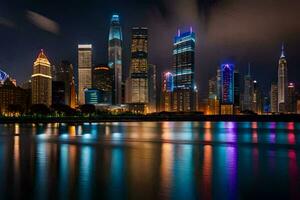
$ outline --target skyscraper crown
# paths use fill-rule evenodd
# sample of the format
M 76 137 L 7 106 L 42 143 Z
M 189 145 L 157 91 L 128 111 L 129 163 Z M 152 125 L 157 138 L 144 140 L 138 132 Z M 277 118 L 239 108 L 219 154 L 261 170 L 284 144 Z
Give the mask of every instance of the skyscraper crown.
M 285 58 L 285 50 L 284 43 L 282 43 L 281 52 L 281 57 L 279 58 Z
M 37 58 L 35 62 L 34 61 L 34 65 L 42 64 L 46 65 L 50 65 L 50 63 L 47 57 L 44 53 L 43 49 L 41 49 L 40 53 L 39 53 Z

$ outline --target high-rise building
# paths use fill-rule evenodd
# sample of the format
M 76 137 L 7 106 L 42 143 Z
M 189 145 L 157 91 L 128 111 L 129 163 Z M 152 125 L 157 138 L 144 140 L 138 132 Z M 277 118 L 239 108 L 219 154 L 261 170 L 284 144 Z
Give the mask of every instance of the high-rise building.
M 253 87 L 253 83 L 250 70 L 250 65 L 249 63 L 248 70 L 248 74 L 244 76 L 244 85 L 243 100 L 243 104 L 242 109 L 245 110 L 252 110 L 252 101 Z
M 52 102 L 52 79 L 51 72 L 52 72 L 50 63 L 43 51 L 42 49 L 33 65 L 33 73 L 31 77 L 32 79 L 32 104 L 44 104 L 48 106 L 50 106 Z
M 172 101 L 173 83 L 173 76 L 171 72 L 165 72 L 164 74 L 163 72 L 162 83 L 162 87 L 161 104 L 161 109 L 159 110 L 168 112 L 172 111 Z
M 221 114 L 233 114 L 234 94 L 234 65 L 232 64 L 222 64 L 221 67 Z
M 288 83 L 288 78 L 287 65 L 287 61 L 285 56 L 284 45 L 282 45 L 281 55 L 279 60 L 278 75 L 278 108 L 279 112 L 286 112 L 287 97 Z
M 208 110 L 207 108 L 208 114 L 215 115 L 219 114 L 219 106 L 218 91 L 218 87 L 217 78 L 216 76 L 209 80 L 209 82 L 208 87 L 209 85 L 208 92 Z
M 276 83 L 272 83 L 271 87 L 270 96 L 271 112 L 273 113 L 277 113 L 278 111 L 278 84 Z
M 65 82 L 63 81 L 52 81 L 52 105 L 55 104 L 65 104 L 66 88 Z
M 238 71 L 238 70 L 235 69 L 234 72 L 234 113 L 237 114 L 239 112 L 240 108 L 240 75 Z
M 131 86 L 131 91 L 130 89 L 131 95 L 131 103 L 137 103 L 148 104 L 149 101 L 148 96 L 148 30 L 147 28 L 139 27 L 133 27 L 132 30 L 131 56 L 130 78 Z
M 290 83 L 288 84 L 287 101 L 286 108 L 286 112 L 291 113 L 296 113 L 297 111 L 297 103 L 296 92 L 295 85 L 294 83 Z
M 152 113 L 157 111 L 157 80 L 156 69 L 156 65 L 150 64 L 148 66 L 148 86 L 149 92 L 148 90 L 149 98 L 149 112 L 151 112 Z
M 173 71 L 174 81 L 173 102 L 173 111 L 187 112 L 191 111 L 195 111 L 195 102 L 194 93 L 195 83 L 194 79 L 195 65 L 195 34 L 192 29 L 188 32 L 181 33 L 178 30 L 178 35 L 175 37 L 173 47 Z
M 262 112 L 262 100 L 260 88 L 257 81 L 255 79 L 253 82 L 252 100 L 252 108 L 251 110 L 256 113 L 261 114 Z
M 93 68 L 92 76 L 93 78 L 93 84 L 92 82 L 93 89 L 95 89 L 99 90 L 101 96 L 101 100 L 103 100 L 99 103 L 111 104 L 112 102 L 112 72 L 111 68 L 105 65 L 101 64 L 102 65 L 98 65 Z
M 108 65 L 112 71 L 112 102 L 114 104 L 121 104 L 122 102 L 122 84 L 123 80 L 122 76 L 122 31 L 120 23 L 119 15 L 113 15 L 111 19 L 110 29 L 109 33 L 108 54 Z
M 78 47 L 78 104 L 80 105 L 85 104 L 85 97 L 84 90 L 90 88 L 91 88 L 92 84 L 92 45 L 90 44 L 79 44 Z
M 63 60 L 60 65 L 54 66 L 52 68 L 52 73 L 53 81 L 58 82 L 63 82 L 64 84 L 64 96 L 63 101 L 62 103 L 70 106 L 74 108 L 75 107 L 74 104 L 76 96 L 76 95 L 72 94 L 73 90 L 75 90 L 74 73 L 74 69 L 72 64 L 69 61 Z

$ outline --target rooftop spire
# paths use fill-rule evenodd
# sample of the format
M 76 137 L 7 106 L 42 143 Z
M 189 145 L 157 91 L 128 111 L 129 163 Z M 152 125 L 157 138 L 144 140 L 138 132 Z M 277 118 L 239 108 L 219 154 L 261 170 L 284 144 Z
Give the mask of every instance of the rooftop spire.
M 281 57 L 279 58 L 284 58 L 285 56 L 285 48 L 284 43 L 282 43 L 281 52 Z

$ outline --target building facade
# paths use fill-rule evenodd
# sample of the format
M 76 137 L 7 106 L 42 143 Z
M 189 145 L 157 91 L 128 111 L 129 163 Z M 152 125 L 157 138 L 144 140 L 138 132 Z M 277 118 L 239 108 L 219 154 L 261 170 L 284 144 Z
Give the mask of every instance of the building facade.
M 173 71 L 174 81 L 173 102 L 173 111 L 178 112 L 188 112 L 196 110 L 194 89 L 195 87 L 194 73 L 195 71 L 195 33 L 191 30 L 188 32 L 181 33 L 178 30 L 178 35 L 175 37 L 173 47 Z
M 14 85 L 12 81 L 8 78 L 6 78 L 4 82 L 0 86 L 0 113 L 5 114 L 10 112 L 10 107 L 13 106 L 17 106 L 19 110 L 26 111 L 29 109 L 31 101 L 30 97 L 31 91 L 30 93 L 30 89 L 24 89 L 18 86 Z
M 283 113 L 286 112 L 287 100 L 288 81 L 287 62 L 285 55 L 284 48 L 284 46 L 282 46 L 281 56 L 279 60 L 278 73 L 278 108 L 279 112 Z
M 271 84 L 270 97 L 270 102 L 271 112 L 273 113 L 277 113 L 278 111 L 278 85 L 277 83 L 273 83 Z
M 110 68 L 112 72 L 112 90 L 111 94 L 112 104 L 121 104 L 122 102 L 122 85 L 123 81 L 122 74 L 122 39 L 122 31 L 120 23 L 119 15 L 113 15 L 111 19 L 110 29 L 109 33 L 108 54 L 108 65 Z
M 85 96 L 85 100 L 86 104 L 99 104 L 101 100 L 100 97 L 101 99 L 101 95 L 99 90 L 95 89 L 86 89 L 84 90 Z
M 93 77 L 92 88 L 95 89 L 99 90 L 99 92 L 101 93 L 102 99 L 101 97 L 102 101 L 99 103 L 110 104 L 112 103 L 112 73 L 113 73 L 111 68 L 105 65 L 101 64 L 102 65 L 98 65 L 93 68 L 92 77 Z
M 250 65 L 249 64 L 248 70 L 248 74 L 244 76 L 244 83 L 243 100 L 243 104 L 242 108 L 244 111 L 247 110 L 252 110 L 252 102 L 253 86 L 253 81 L 251 75 L 250 69 Z
M 152 113 L 157 111 L 157 80 L 156 65 L 150 64 L 148 66 L 148 86 L 149 92 L 148 90 L 149 98 L 149 112 L 151 112 Z
M 74 95 L 73 91 L 75 91 L 74 71 L 73 65 L 68 61 L 64 60 L 57 66 L 53 66 L 52 70 L 53 72 L 52 73 L 53 81 L 58 82 L 64 82 L 64 97 L 63 104 L 67 105 L 73 108 L 75 107 L 76 95 L 77 94 Z
M 297 102 L 296 91 L 295 84 L 294 83 L 290 83 L 288 84 L 287 101 L 286 108 L 286 112 L 291 113 L 296 113 L 297 111 Z
M 162 85 L 161 92 L 162 90 L 161 99 L 161 107 L 160 111 L 163 111 L 168 112 L 172 111 L 172 101 L 173 83 L 173 76 L 171 72 L 167 72 L 163 73 L 162 81 Z
M 33 65 L 33 73 L 31 77 L 32 79 L 32 104 L 43 104 L 49 106 L 52 104 L 52 75 L 51 77 L 52 72 L 50 63 L 43 51 L 42 49 Z
M 143 27 L 133 27 L 132 30 L 131 56 L 130 76 L 129 85 L 131 86 L 130 91 L 131 95 L 130 99 L 130 103 L 149 104 L 148 73 L 148 29 Z
M 84 90 L 92 87 L 92 45 L 88 44 L 81 44 L 79 45 L 78 46 L 78 104 L 80 105 L 85 104 L 85 97 Z
M 234 96 L 234 65 L 232 64 L 222 64 L 221 67 L 221 114 L 233 114 Z

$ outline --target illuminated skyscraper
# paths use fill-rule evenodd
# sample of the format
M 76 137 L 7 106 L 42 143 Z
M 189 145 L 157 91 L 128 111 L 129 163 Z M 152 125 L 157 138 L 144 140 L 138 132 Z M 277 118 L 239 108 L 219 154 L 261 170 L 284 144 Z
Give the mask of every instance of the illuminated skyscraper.
M 183 112 L 195 111 L 195 100 L 194 96 L 195 96 L 194 92 L 195 84 L 194 80 L 195 60 L 195 34 L 191 29 L 189 32 L 181 33 L 178 30 L 178 35 L 175 37 L 173 47 L 173 72 L 174 80 L 173 103 L 173 111 L 185 111 Z
M 221 67 L 221 114 L 233 114 L 234 94 L 234 65 L 232 64 L 222 64 Z
M 173 83 L 173 76 L 171 72 L 165 72 L 164 74 L 163 72 L 162 84 L 162 88 L 161 111 L 165 111 L 170 112 L 172 109 L 172 101 Z
M 149 88 L 148 86 L 149 92 L 148 90 L 149 96 L 149 111 L 152 112 L 156 112 L 157 110 L 157 80 L 156 69 L 156 65 L 150 64 L 148 66 L 148 82 Z
M 112 72 L 110 68 L 108 66 L 104 65 L 98 65 L 93 68 L 92 78 L 93 76 L 93 89 L 97 89 L 99 92 L 101 98 L 100 99 L 100 103 L 111 104 L 111 100 L 112 94 L 111 96 L 112 90 Z
M 278 75 L 278 108 L 279 112 L 285 112 L 286 110 L 287 97 L 288 83 L 288 78 L 287 65 L 287 61 L 285 55 L 284 49 L 284 45 L 282 45 L 281 56 L 279 60 Z
M 42 49 L 33 65 L 32 83 L 32 104 L 44 104 L 48 106 L 52 105 L 52 79 L 51 72 L 52 72 L 50 63 L 43 51 Z
M 61 103 L 68 105 L 72 107 L 74 107 L 72 102 L 76 101 L 75 100 L 74 98 L 75 98 L 74 94 L 72 95 L 75 85 L 74 80 L 74 72 L 73 65 L 68 61 L 64 61 L 66 60 L 62 61 L 60 65 L 54 66 L 53 67 L 53 71 L 52 75 L 53 77 L 53 81 L 59 82 L 63 82 L 64 84 L 64 95 L 63 102 Z M 57 83 L 56 86 L 58 86 Z
M 278 111 L 278 84 L 276 83 L 272 83 L 271 87 L 270 96 L 271 112 L 273 113 L 277 113 Z
M 257 81 L 255 79 L 253 82 L 252 99 L 252 108 L 251 110 L 256 113 L 261 114 L 262 112 L 262 99 L 261 95 L 260 88 Z
M 293 83 L 289 83 L 288 86 L 287 98 L 286 111 L 289 113 L 296 113 L 297 111 L 297 102 L 296 93 L 295 84 Z
M 252 98 L 253 82 L 251 76 L 250 69 L 250 65 L 249 63 L 248 70 L 248 74 L 244 76 L 244 84 L 243 101 L 243 108 L 241 109 L 246 110 L 252 110 L 251 101 L 252 103 Z
M 215 115 L 219 114 L 219 107 L 218 90 L 217 78 L 216 76 L 209 80 L 208 87 L 209 85 L 208 92 L 208 114 Z
M 115 104 L 121 104 L 122 102 L 122 80 L 123 82 L 122 75 L 122 31 L 119 18 L 119 15 L 113 15 L 111 21 L 110 29 L 109 33 L 108 54 L 108 64 L 112 71 L 112 103 Z
M 133 27 L 132 30 L 131 56 L 130 78 L 131 80 L 131 91 L 130 89 L 131 95 L 131 103 L 139 103 L 146 104 L 149 102 L 148 95 L 148 30 L 147 28 L 139 27 Z
M 79 46 L 78 44 L 78 101 L 79 105 L 85 104 L 85 97 L 84 90 L 92 87 L 92 45 L 88 44 L 84 45 L 80 44 Z

